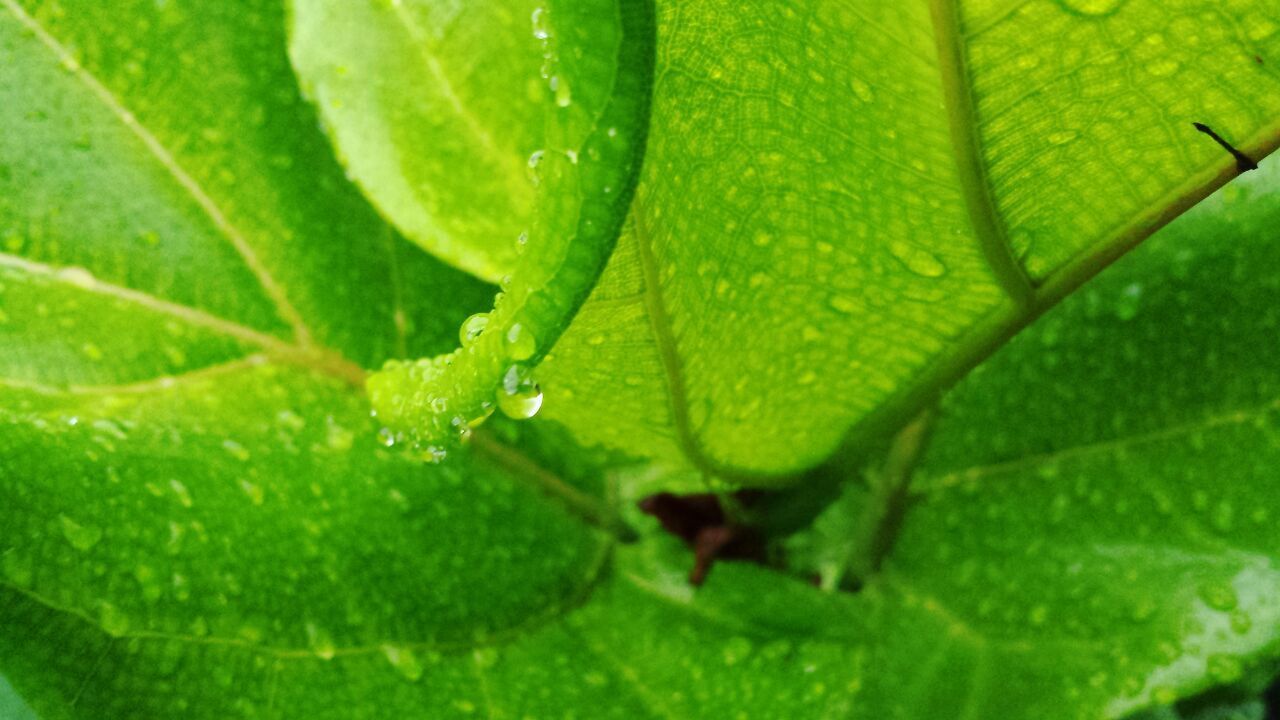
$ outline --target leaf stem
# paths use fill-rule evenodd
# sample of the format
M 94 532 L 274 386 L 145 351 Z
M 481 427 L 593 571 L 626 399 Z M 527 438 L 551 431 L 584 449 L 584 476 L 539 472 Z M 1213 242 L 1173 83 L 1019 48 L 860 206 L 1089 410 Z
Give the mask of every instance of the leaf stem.
M 870 478 L 871 497 L 857 526 L 860 536 L 852 546 L 846 568 L 860 581 L 864 583 L 879 571 L 898 537 L 910 500 L 910 486 L 912 475 L 927 446 L 937 415 L 936 408 L 929 408 L 919 415 L 896 435 L 889 447 L 883 467 Z

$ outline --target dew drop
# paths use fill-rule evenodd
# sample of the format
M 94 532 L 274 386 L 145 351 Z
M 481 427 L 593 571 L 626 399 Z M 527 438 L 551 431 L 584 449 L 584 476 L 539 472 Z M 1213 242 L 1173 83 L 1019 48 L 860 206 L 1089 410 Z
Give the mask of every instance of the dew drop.
M 524 365 L 512 364 L 504 375 L 497 397 L 498 408 L 506 415 L 514 419 L 521 420 L 534 417 L 542 407 L 543 395 L 537 383 L 532 379 L 530 371 Z
M 223 449 L 227 451 L 231 456 L 240 461 L 247 461 L 251 458 L 251 454 L 244 446 L 232 439 L 225 439 L 222 444 Z
M 531 19 L 534 37 L 539 40 L 547 40 L 550 36 L 550 31 L 547 18 L 547 9 L 539 6 L 532 11 Z
M 946 272 L 946 267 L 936 256 L 911 242 L 896 239 L 890 243 L 890 251 L 897 260 L 907 269 L 911 272 L 922 277 L 935 278 L 943 276 Z
M 308 646 L 313 654 L 322 659 L 326 660 L 330 660 L 336 655 L 336 649 L 332 638 L 327 631 L 313 623 L 307 623 L 305 627 L 308 641 Z
M 527 360 L 535 354 L 537 347 L 536 340 L 531 332 L 526 329 L 521 323 L 513 323 L 505 334 L 506 354 L 507 358 L 517 362 Z
M 355 436 L 353 432 L 335 422 L 330 417 L 327 422 L 326 437 L 326 445 L 332 450 L 338 452 L 344 452 L 351 449 L 354 443 Z
M 128 617 L 112 604 L 104 602 L 99 606 L 99 622 L 103 631 L 113 637 L 120 637 L 128 632 L 130 623 Z
M 1220 654 L 1209 655 L 1207 662 L 1207 669 L 1210 675 L 1217 681 L 1221 683 L 1230 683 L 1239 679 L 1243 674 L 1243 668 L 1239 659 L 1230 655 Z
M 1181 64 L 1177 60 L 1166 58 L 1153 61 L 1146 66 L 1147 72 L 1153 76 L 1160 77 L 1166 77 L 1174 74 L 1181 68 Z
M 1238 603 L 1238 598 L 1234 589 L 1231 585 L 1221 582 L 1204 584 L 1200 589 L 1200 597 L 1210 608 L 1224 612 L 1228 612 L 1235 609 Z
M 751 641 L 744 637 L 740 636 L 735 636 L 728 641 L 723 649 L 723 657 L 724 661 L 727 666 L 732 666 L 737 664 L 749 656 L 753 648 Z
M 389 448 L 394 446 L 397 441 L 395 433 L 389 427 L 383 427 L 378 432 L 378 437 L 380 444 Z
M 433 445 L 427 445 L 419 449 L 419 456 L 422 461 L 431 464 L 438 464 L 444 461 L 447 457 L 447 451 L 440 447 Z
M 410 682 L 415 682 L 422 677 L 423 669 L 421 664 L 411 649 L 389 644 L 384 644 L 380 648 L 384 656 L 398 674 Z
M 1059 0 L 1059 4 L 1069 12 L 1086 16 L 1097 17 L 1109 15 L 1116 12 L 1127 0 Z
M 1143 291 L 1142 285 L 1135 283 L 1131 283 L 1122 290 L 1114 308 L 1114 312 L 1117 318 L 1126 322 L 1135 318 L 1140 310 Z
M 1068 144 L 1079 138 L 1079 132 L 1072 130 L 1065 130 L 1051 133 L 1045 138 L 1049 143 L 1056 146 L 1060 146 Z
M 567 107 L 572 104 L 572 97 L 569 85 L 562 77 L 555 76 L 550 79 L 550 86 L 553 92 L 556 105 L 562 108 Z
M 102 536 L 102 530 L 96 527 L 87 525 L 81 525 L 64 514 L 59 516 L 60 523 L 64 537 L 72 547 L 79 551 L 87 551 L 97 544 Z
M 1236 609 L 1230 613 L 1229 618 L 1230 625 L 1233 631 L 1241 635 L 1247 634 L 1252 628 L 1252 619 L 1248 613 L 1240 609 Z
M 5 553 L 0 563 L 5 577 L 16 586 L 20 588 L 28 587 L 33 580 L 34 572 L 32 564 L 27 560 L 21 557 L 12 550 Z
M 180 504 L 187 509 L 193 507 L 193 501 L 189 491 L 185 485 L 180 481 L 176 479 L 172 479 L 169 483 L 170 488 L 177 497 Z
M 864 103 L 871 103 L 874 99 L 874 91 L 868 83 L 859 78 L 854 78 L 851 83 L 851 88 L 858 99 Z
M 545 150 L 536 150 L 530 156 L 527 163 L 528 171 L 528 178 L 535 186 L 539 184 L 540 180 L 539 170 L 538 169 L 545 154 Z

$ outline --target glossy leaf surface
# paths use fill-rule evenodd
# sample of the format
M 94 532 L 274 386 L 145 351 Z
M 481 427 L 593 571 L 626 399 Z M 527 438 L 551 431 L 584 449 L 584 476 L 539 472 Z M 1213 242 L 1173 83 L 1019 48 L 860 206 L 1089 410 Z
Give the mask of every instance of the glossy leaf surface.
M 1273 67 L 1280 52 L 1273 2 L 1259 1 L 978 2 L 752 4 L 660 2 L 658 72 L 646 165 L 627 234 L 596 292 L 543 370 L 548 415 L 571 425 L 582 437 L 752 484 L 767 484 L 821 461 L 843 442 L 860 445 L 896 427 L 1034 316 L 1237 171 L 1236 160 L 1192 123 L 1204 122 L 1257 159 L 1280 142 L 1280 82 Z
M 1276 522 L 1276 356 L 1271 350 L 1280 298 L 1275 277 L 1280 178 L 1272 167 L 1191 214 L 1008 347 L 952 394 L 915 484 L 915 501 L 883 566 L 860 594 L 828 594 L 772 569 L 722 563 L 698 591 L 687 585 L 688 555 L 630 510 L 621 510 L 642 538 L 626 546 L 595 527 L 616 508 L 633 507 L 591 456 L 489 438 L 435 466 L 379 441 L 361 387 L 362 366 L 449 349 L 459 320 L 489 289 L 429 259 L 389 231 L 344 183 L 289 78 L 279 8 L 268 1 L 232 12 L 218 4 L 0 2 L 0 153 L 5 251 L 0 274 L 0 713 L 19 718 L 661 717 L 1108 718 L 1267 674 L 1280 651 L 1280 536 Z M 272 143 L 233 123 L 224 154 L 209 154 L 203 129 L 258 116 L 270 131 L 299 144 L 299 172 L 272 174 Z M 181 56 L 243 59 L 243 65 L 183 62 Z
M 545 150 L 543 52 L 533 35 L 534 2 L 443 3 L 432 0 L 294 0 L 291 53 L 300 77 L 326 120 L 344 164 L 373 201 L 402 231 L 439 257 L 495 282 L 516 268 L 516 236 L 528 229 L 534 200 L 529 164 L 536 151 Z
M 1053 344 L 1063 359 L 1126 339 L 1194 340 L 1237 352 L 1274 324 L 1276 283 L 1262 279 L 1274 250 L 1275 192 L 1255 183 L 1193 213 L 1124 266 L 1056 311 L 954 394 L 916 484 L 916 499 L 882 572 L 859 594 L 829 594 L 765 568 L 720 564 L 699 591 L 686 585 L 687 556 L 648 525 L 639 544 L 621 547 L 544 494 L 546 471 L 456 452 L 444 465 L 428 466 L 371 442 L 363 402 L 342 380 L 255 359 L 175 380 L 112 388 L 56 388 L 7 383 L 3 405 L 4 462 L 0 654 L 8 704 L 33 717 L 298 717 L 473 716 L 597 717 L 1108 718 L 1238 681 L 1277 655 L 1280 538 L 1264 514 L 1274 512 L 1274 411 L 1265 392 L 1227 418 L 1192 402 L 1174 427 L 1119 427 L 1105 443 L 1056 438 L 1054 447 L 1023 451 L 963 431 L 994 400 L 983 386 L 1001 374 L 1027 394 L 1059 386 L 1060 366 L 1028 370 L 1023 358 Z M 1093 374 L 1096 384 L 1117 383 L 1138 406 L 1161 393 L 1160 384 L 1132 380 L 1198 362 L 1204 387 L 1230 387 L 1233 373 L 1202 359 L 1120 352 Z M 1250 289 L 1250 311 L 1200 326 L 1170 324 L 1220 290 L 1224 271 Z M 1100 316 L 1099 306 L 1114 319 L 1098 325 L 1105 337 L 1054 339 L 1055 323 Z M 560 482 L 606 502 L 613 494 L 580 465 Z M 1169 289 L 1164 302 L 1125 306 L 1135 281 Z M 1022 409 L 1032 444 L 1055 410 L 1042 402 Z

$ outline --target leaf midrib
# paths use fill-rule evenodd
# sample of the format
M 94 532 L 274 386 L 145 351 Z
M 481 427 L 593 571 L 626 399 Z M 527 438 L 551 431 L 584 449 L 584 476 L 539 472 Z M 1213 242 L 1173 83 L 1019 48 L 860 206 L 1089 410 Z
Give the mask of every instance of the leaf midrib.
M 105 85 L 86 69 L 59 40 L 14 0 L 0 0 L 16 21 L 33 34 L 108 110 L 122 125 L 140 141 L 181 188 L 201 209 L 217 229 L 229 242 L 275 306 L 278 314 L 292 329 L 296 343 L 304 349 L 313 346 L 312 334 L 302 317 L 243 234 L 225 215 L 219 206 L 193 177 L 185 170 L 168 149 Z

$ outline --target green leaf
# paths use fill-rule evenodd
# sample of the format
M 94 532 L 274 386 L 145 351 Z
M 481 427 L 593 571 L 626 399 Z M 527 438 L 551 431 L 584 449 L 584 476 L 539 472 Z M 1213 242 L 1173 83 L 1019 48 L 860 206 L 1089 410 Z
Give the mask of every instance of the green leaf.
M 0 670 L 19 704 L 50 718 L 499 716 L 600 717 L 1098 718 L 1194 695 L 1279 652 L 1280 540 L 1274 525 L 1243 516 L 1226 529 L 1200 520 L 1203 477 L 1215 477 L 1211 507 L 1270 508 L 1274 426 L 1242 421 L 1201 445 L 1176 435 L 1129 443 L 1124 466 L 1116 459 L 1117 443 L 986 467 L 983 450 L 946 464 L 949 443 L 973 444 L 943 426 L 893 553 L 860 595 L 829 594 L 760 567 L 720 564 L 702 589 L 688 587 L 686 553 L 650 532 L 639 545 L 617 547 L 543 494 L 547 471 L 461 452 L 435 467 L 367 441 L 370 427 L 362 402 L 339 379 L 265 363 L 244 363 L 162 385 L 71 390 L 8 388 L 0 405 L 4 521 L 0 526 Z M 1276 183 L 1268 191 L 1244 189 L 1194 213 L 1095 287 L 1120 292 L 1135 277 L 1179 284 L 1170 311 L 1180 314 L 1220 288 L 1224 263 L 1244 281 L 1265 277 L 1273 264 Z M 1116 336 L 1176 331 L 1209 343 L 1256 337 L 1275 323 L 1275 282 L 1234 323 L 1179 330 L 1163 313 L 1137 314 L 1108 328 Z M 1012 345 L 975 382 L 1017 365 L 1018 354 L 1039 348 L 1046 323 Z M 584 496 L 610 496 L 598 480 L 576 472 L 563 479 Z M 1135 360 L 1122 352 L 1111 363 L 1132 394 L 1157 392 L 1124 376 Z M 1167 482 L 1159 496 L 1141 476 L 1176 479 L 1187 466 L 1201 482 Z M 1082 293 L 1049 318 L 1087 311 L 1098 303 Z M 961 388 L 947 415 L 963 419 L 963 403 L 991 397 Z M 1230 373 L 1203 363 L 1205 380 L 1229 382 Z M 1186 265 L 1163 262 L 1168 251 L 1191 252 Z M 1054 371 L 1026 381 L 1057 383 Z
M 465 436 L 497 408 L 520 420 L 538 413 L 543 395 L 531 372 L 559 337 L 567 321 L 585 299 L 606 262 L 628 208 L 644 146 L 653 58 L 653 8 L 649 1 L 621 3 L 610 0 L 584 2 L 551 2 L 534 17 L 546 59 L 541 74 L 546 78 L 547 144 L 536 169 L 537 201 L 520 268 L 505 280 L 492 312 L 472 318 L 462 330 L 462 347 L 449 354 L 421 360 L 389 363 L 368 382 L 371 399 L 381 419 L 401 437 L 435 448 Z
M 1269 270 L 1278 260 L 1274 233 L 1280 219 L 1280 166 L 1237 182 L 1171 226 L 1146 247 L 1055 310 L 966 379 L 944 402 L 941 423 L 913 486 L 921 501 L 904 528 L 889 573 L 910 573 L 916 590 L 943 600 L 948 612 L 1000 633 L 1023 627 L 1022 637 L 1069 638 L 1074 646 L 1093 636 L 1096 648 L 1074 656 L 1124 692 L 1111 705 L 1118 713 L 1154 700 L 1166 702 L 1216 684 L 1266 682 L 1280 657 L 1276 480 L 1280 364 L 1269 342 L 1280 325 L 1280 284 Z M 1146 663 L 1151 671 L 1126 678 L 1126 669 Z
M 1192 125 L 1201 121 L 1257 160 L 1280 143 L 1280 38 L 1270 0 L 1157 2 L 1151 0 L 992 2 L 750 4 L 670 0 L 660 3 L 658 64 L 647 156 L 628 232 L 590 301 L 542 369 L 548 416 L 571 426 L 581 438 L 750 484 L 773 484 L 830 456 L 842 442 L 858 448 L 899 426 L 1016 331 L 1130 247 L 1237 173 L 1236 159 Z
M 442 259 L 495 282 L 517 268 L 516 235 L 526 230 L 533 213 L 534 189 L 528 180 L 530 157 L 544 147 L 544 82 L 539 76 L 544 59 L 530 24 L 537 2 L 447 4 L 428 0 L 293 0 L 291 56 L 306 89 L 320 108 L 345 166 L 375 204 L 411 238 Z
M 1100 718 L 1186 697 L 1263 669 L 1280 653 L 1280 529 L 1255 512 L 1274 513 L 1275 357 L 1263 342 L 1280 324 L 1273 242 L 1277 210 L 1274 172 L 1192 215 L 1131 263 L 1053 315 L 1096 320 L 1097 334 L 1032 331 L 954 395 L 892 552 L 861 595 L 828 594 L 762 567 L 720 564 L 701 590 L 686 584 L 687 554 L 646 522 L 642 542 L 621 546 L 605 531 L 616 494 L 592 459 L 538 439 L 474 442 L 437 466 L 375 441 L 359 366 L 448 349 L 456 324 L 488 291 L 396 238 L 346 186 L 289 80 L 279 8 L 257 5 L 0 1 L 0 222 L 4 223 L 0 300 L 0 713 L 45 718 L 300 717 L 603 717 Z M 1064 360 L 1143 338 L 1171 338 L 1163 353 L 1112 353 L 1097 394 L 1076 404 L 1103 421 L 1072 428 L 1051 402 L 1018 408 L 1024 439 L 975 438 L 961 429 L 1010 395 L 991 378 L 1028 377 L 1022 389 L 1090 387 L 1052 363 L 1048 342 Z M 1162 386 L 1134 380 L 1183 372 L 1196 383 L 1162 407 Z M 273 151 L 294 148 L 293 169 L 272 169 Z M 1221 313 L 1206 301 L 1223 297 L 1236 312 Z
M 387 228 L 342 177 L 306 103 L 297 94 L 283 49 L 281 10 L 272 2 L 240 6 L 156 4 L 143 0 L 116 3 L 0 1 L 0 253 L 10 292 L 0 315 L 0 376 L 91 385 L 190 371 L 238 357 L 249 348 L 341 365 L 329 348 L 364 366 L 453 347 L 457 322 L 487 303 L 488 288 L 426 257 Z M 137 306 L 145 328 L 105 324 L 101 302 Z M 75 311 L 60 304 L 76 290 L 89 290 Z

